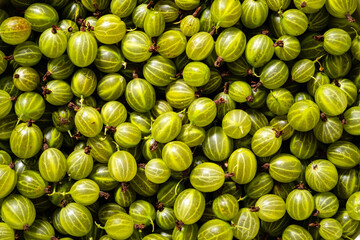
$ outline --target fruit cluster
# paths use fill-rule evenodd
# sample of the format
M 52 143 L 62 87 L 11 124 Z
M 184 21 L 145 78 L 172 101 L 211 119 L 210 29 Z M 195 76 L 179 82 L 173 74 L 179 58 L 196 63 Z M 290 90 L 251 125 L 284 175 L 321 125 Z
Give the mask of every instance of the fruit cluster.
M 357 0 L 60 0 L 0 0 L 0 206 L 1 212 L 0 239 L 51 240 L 138 240 L 233 240 L 271 239 L 296 240 L 323 239 L 327 240 L 354 239 L 360 237 L 360 140 L 360 35 L 360 19 L 356 16 Z

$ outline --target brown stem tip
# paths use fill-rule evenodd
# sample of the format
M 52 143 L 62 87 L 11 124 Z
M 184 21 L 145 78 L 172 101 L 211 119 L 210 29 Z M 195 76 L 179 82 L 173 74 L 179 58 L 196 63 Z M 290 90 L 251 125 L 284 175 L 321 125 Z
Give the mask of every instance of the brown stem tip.
M 232 172 L 230 173 L 226 173 L 225 175 L 225 179 L 228 179 L 236 175 L 234 174 L 236 173 Z
M 257 212 L 261 209 L 259 207 L 251 206 L 250 209 L 251 212 Z
M 226 94 L 228 94 L 228 90 L 229 86 L 228 82 L 225 82 L 224 87 L 224 91 L 222 91 Z
M 139 163 L 138 166 L 140 168 L 145 169 L 146 164 L 144 163 Z
M 350 13 L 346 13 L 346 18 L 347 18 L 349 22 L 354 23 L 355 21 L 355 20 L 351 15 Z
M 320 114 L 320 117 L 323 122 L 326 122 L 327 120 L 326 112 L 325 114 L 324 112 Z
M 114 133 L 118 130 L 114 127 L 112 126 L 105 126 L 105 127 L 107 130 L 108 131 L 112 133 Z
M 51 76 L 52 73 L 49 71 L 47 71 L 43 77 L 43 81 L 46 81 L 49 76 Z
M 9 165 L 9 166 L 12 170 L 15 166 L 15 165 L 12 161 Z
M 60 28 L 54 25 L 53 24 L 51 32 L 54 34 L 58 33 L 57 32 L 57 30 L 60 30 Z
M 67 106 L 69 108 L 74 110 L 78 110 L 79 108 L 75 103 L 71 102 L 69 102 Z
M 341 121 L 343 125 L 347 124 L 347 122 L 344 116 L 344 114 L 340 114 L 339 117 L 339 118 Z
M 212 36 L 215 34 L 217 29 L 216 30 L 216 26 L 214 26 L 212 30 L 209 34 Z
M 146 227 L 144 223 L 140 223 L 142 224 L 134 224 L 134 228 L 140 230 L 142 230 Z
M 24 231 L 27 232 L 28 232 L 28 231 L 30 227 L 28 224 L 25 224 L 23 228 Z
M 51 194 L 51 187 L 49 184 L 44 190 L 45 193 L 47 194 Z
M 73 134 L 73 137 L 77 140 L 79 140 L 82 136 L 79 131 L 77 133 Z
M 225 99 L 221 97 L 222 98 L 218 98 L 220 99 L 214 101 L 215 104 L 217 105 L 226 103 L 226 100 Z
M 91 147 L 90 146 L 86 146 L 84 150 L 85 155 L 86 154 L 90 154 Z
M 301 8 L 303 8 L 307 6 L 307 4 L 304 0 L 300 5 Z
M 284 134 L 283 131 L 279 131 L 274 128 L 271 130 L 275 131 L 275 135 L 277 139 L 278 138 Z
M 10 97 L 10 100 L 13 102 L 15 102 L 17 98 L 17 96 L 12 96 L 14 97 Z
M 284 47 L 284 41 L 283 40 L 279 40 L 277 41 L 272 45 L 275 47 Z
M 130 185 L 128 183 L 124 182 L 122 182 L 121 185 L 122 190 L 121 191 L 122 193 L 126 193 L 127 192 Z
M 317 217 L 320 212 L 316 209 L 315 208 L 313 215 L 311 216 Z
M 324 35 L 319 35 L 317 36 L 313 36 L 313 39 L 317 41 L 323 42 L 324 40 Z
M 249 102 L 253 102 L 254 101 L 254 97 L 251 95 L 250 95 L 246 97 L 246 100 Z
M 339 80 L 335 79 L 334 78 L 333 82 L 335 86 L 340 87 L 341 87 L 341 83 L 340 85 Z
M 67 206 L 68 203 L 69 202 L 64 199 L 62 199 L 61 202 L 60 206 L 63 208 Z
M 152 151 L 152 152 L 156 150 L 158 146 L 158 142 L 154 140 L 154 141 L 150 146 L 150 151 Z
M 164 209 L 164 208 L 163 204 L 157 201 L 155 204 L 155 206 L 161 213 Z
M 315 227 L 320 228 L 320 224 L 317 222 L 313 223 L 311 223 L 310 222 L 309 227 Z
M 304 190 L 305 188 L 305 187 L 304 183 L 299 183 L 299 184 L 293 187 L 293 189 Z
M 106 200 L 109 199 L 110 195 L 111 194 L 101 191 L 99 193 L 99 197 L 102 197 L 106 199 Z
M 3 59 L 9 61 L 14 59 L 14 56 L 12 55 L 8 55 L 10 56 L 6 56 L 2 57 L 5 58 Z
M 31 127 L 32 125 L 35 121 L 31 119 L 30 119 L 27 124 L 27 127 Z
M 250 82 L 252 83 L 251 86 L 252 87 L 254 92 L 256 92 L 258 88 L 262 86 L 262 82 L 260 81 L 256 83 L 254 81 Z
M 270 166 L 270 164 L 268 163 L 266 163 L 262 165 L 261 168 L 262 171 L 268 171 L 268 170 Z
M 214 65 L 216 67 L 220 67 L 221 64 L 223 60 L 223 58 L 219 56 L 215 62 Z
M 184 223 L 180 220 L 181 221 L 176 220 L 175 222 L 176 224 L 176 228 L 180 231 L 181 231 L 184 225 Z
M 194 12 L 192 15 L 195 17 L 197 17 L 197 15 L 198 15 L 202 8 L 200 5 Z

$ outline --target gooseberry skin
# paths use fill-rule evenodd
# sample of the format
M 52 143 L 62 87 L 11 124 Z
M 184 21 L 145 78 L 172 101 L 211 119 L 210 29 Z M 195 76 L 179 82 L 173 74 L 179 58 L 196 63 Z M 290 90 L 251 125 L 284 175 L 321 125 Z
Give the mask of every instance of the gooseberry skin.
M 194 168 L 191 172 L 190 177 L 190 181 L 193 187 L 202 192 L 212 192 L 218 190 L 223 184 L 225 180 L 225 175 L 223 169 L 216 164 L 214 163 L 202 163 Z
M 174 205 L 174 211 L 176 218 L 180 220 L 185 224 L 192 224 L 197 222 L 201 217 L 205 209 L 205 199 L 202 193 L 199 191 L 195 189 L 190 188 L 183 191 L 177 196 Z
M 0 35 L 2 40 L 6 43 L 12 45 L 17 45 L 22 43 L 26 41 L 29 37 L 31 33 L 31 25 L 29 21 L 24 18 L 20 17 L 10 17 L 3 21 L 0 26 Z
M 288 113 L 287 118 L 290 124 L 295 130 L 305 132 L 310 130 L 314 128 L 318 122 L 320 118 L 320 111 L 318 106 L 313 102 L 309 100 L 304 100 L 295 103 L 291 106 Z
M 126 24 L 117 16 L 112 14 L 108 14 L 103 16 L 99 18 L 94 27 L 94 32 L 96 39 L 102 43 L 107 44 L 114 44 L 121 41 L 125 35 L 126 33 Z
M 347 107 L 347 98 L 344 92 L 339 88 L 333 85 L 329 84 L 326 84 L 321 86 L 316 90 L 315 95 L 315 100 L 321 111 L 326 113 L 326 115 L 331 116 L 335 116 L 340 114 L 344 112 Z

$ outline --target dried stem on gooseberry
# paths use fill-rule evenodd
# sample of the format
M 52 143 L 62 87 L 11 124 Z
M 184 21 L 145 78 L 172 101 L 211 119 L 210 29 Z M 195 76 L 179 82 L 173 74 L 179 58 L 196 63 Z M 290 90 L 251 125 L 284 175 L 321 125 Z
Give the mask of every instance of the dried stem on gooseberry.
M 270 166 L 270 164 L 268 163 L 266 163 L 261 166 L 261 170 L 265 172 L 268 171 L 268 170 Z
M 75 104 L 73 102 L 69 102 L 67 106 L 67 107 L 76 111 L 79 110 L 79 107 Z
M 323 42 L 324 40 L 324 35 L 319 35 L 317 36 L 313 36 L 313 39 L 317 41 Z
M 262 82 L 260 81 L 256 83 L 257 82 L 253 81 L 251 83 L 251 87 L 252 87 L 254 92 L 256 92 L 258 88 L 262 86 Z
M 64 199 L 62 199 L 61 202 L 60 206 L 63 208 L 67 206 L 68 203 L 69 202 Z
M 99 193 L 99 197 L 102 197 L 106 199 L 106 200 L 109 199 L 110 195 L 111 194 L 101 191 Z
M 216 33 L 217 29 L 215 25 L 212 30 L 209 34 L 212 36 Z
M 88 155 L 90 154 L 91 147 L 90 146 L 86 146 L 84 150 L 84 153 Z
M 253 102 L 254 101 L 254 97 L 251 95 L 250 95 L 246 97 L 246 100 L 249 102 Z
M 44 99 L 46 99 L 48 93 L 49 94 L 53 92 L 51 90 L 46 87 L 48 86 L 43 86 L 41 87 L 43 90 L 42 94 L 44 95 Z
M 121 189 L 122 187 L 121 191 L 122 193 L 126 193 L 127 192 L 130 185 L 128 183 L 124 182 L 121 183 Z
M 344 116 L 344 114 L 340 114 L 339 117 L 339 118 L 344 126 L 344 124 L 347 124 L 347 122 Z
M 263 35 L 269 35 L 270 31 L 268 29 L 264 29 L 262 32 Z
M 43 79 L 43 81 L 46 81 L 49 76 L 51 76 L 52 73 L 49 71 L 48 71 L 44 74 Z
M 27 124 L 27 127 L 31 127 L 32 125 L 35 121 L 31 119 L 30 119 Z
M 17 98 L 17 96 L 12 96 L 14 97 L 10 97 L 10 101 L 15 102 Z
M 140 168 L 145 169 L 146 164 L 144 163 L 139 163 L 137 166 Z
M 16 166 L 15 165 L 12 161 L 8 166 L 12 169 Z
M 72 137 L 73 137 L 77 140 L 79 140 L 82 136 L 79 131 L 72 135 Z
M 304 0 L 300 5 L 301 8 L 303 8 L 307 6 L 307 4 Z
M 134 224 L 134 228 L 139 230 L 140 231 L 141 231 L 146 227 L 144 223 L 140 223 L 142 224 Z
M 108 131 L 112 133 L 114 133 L 118 130 L 114 127 L 112 126 L 105 126 L 105 131 Z
M 334 78 L 333 82 L 335 86 L 340 87 L 341 87 L 341 83 L 340 85 L 339 80 L 335 79 Z
M 163 204 L 158 201 L 155 203 L 155 207 L 161 212 L 165 209 L 164 208 Z
M 278 138 L 284 134 L 283 131 L 278 131 L 278 130 L 274 128 L 271 130 L 275 131 L 275 137 Z
M 326 112 L 325 114 L 324 112 L 320 114 L 320 119 L 324 122 L 328 121 L 327 120 Z
M 53 24 L 51 32 L 54 34 L 58 33 L 57 32 L 57 30 L 60 30 L 60 28 L 54 25 Z
M 51 185 L 48 185 L 44 190 L 45 193 L 47 194 L 51 194 Z
M 226 173 L 225 175 L 225 179 L 228 179 L 234 176 L 235 176 L 235 172 L 230 172 L 232 173 Z
M 25 224 L 23 228 L 24 231 L 27 232 L 28 232 L 28 231 L 30 227 L 28 224 Z
M 305 188 L 304 182 L 303 184 L 302 182 L 300 183 L 299 184 L 294 186 L 293 189 L 304 190 Z
M 311 223 L 310 222 L 309 227 L 315 227 L 320 228 L 320 224 L 317 222 L 313 223 Z
M 153 0 L 150 0 L 150 1 L 147 6 L 148 9 L 151 9 L 154 3 Z
M 217 105 L 226 103 L 226 100 L 225 99 L 221 97 L 222 98 L 218 98 L 220 99 L 214 101 L 215 104 Z
M 273 47 L 284 47 L 284 41 L 283 40 L 280 40 L 276 41 L 273 45 Z
M 251 212 L 257 212 L 261 209 L 259 207 L 251 206 L 250 209 Z
M 19 78 L 21 76 L 19 74 L 15 74 L 14 76 L 15 78 Z
M 8 55 L 10 56 L 6 56 L 2 57 L 5 58 L 3 59 L 9 61 L 14 59 L 14 56 L 12 55 Z
M 216 67 L 220 67 L 221 63 L 223 60 L 223 58 L 219 56 L 215 62 L 214 65 Z
M 225 82 L 224 87 L 224 91 L 222 91 L 226 94 L 228 94 L 228 89 L 229 85 L 228 82 Z
M 184 225 L 184 223 L 180 220 L 181 221 L 176 220 L 175 222 L 176 224 L 176 228 L 180 231 L 181 231 Z
M 47 143 L 47 141 L 45 137 L 43 140 L 43 147 L 44 151 L 48 149 L 49 147 Z
M 311 216 L 317 217 L 320 212 L 316 209 L 315 208 L 313 215 Z
M 346 15 L 345 15 L 349 22 L 354 23 L 355 21 L 355 20 L 351 15 L 350 13 L 346 13 Z
M 151 144 L 149 149 L 151 150 L 149 151 L 153 151 L 152 152 L 156 150 L 158 146 L 158 143 L 155 139 L 154 142 Z
M 197 15 L 198 15 L 202 8 L 200 5 L 194 12 L 192 15 L 195 17 L 197 17 Z
M 149 52 L 153 53 L 154 52 L 158 52 L 159 47 L 155 45 L 157 44 L 156 43 L 154 40 L 153 43 L 149 49 Z

